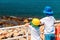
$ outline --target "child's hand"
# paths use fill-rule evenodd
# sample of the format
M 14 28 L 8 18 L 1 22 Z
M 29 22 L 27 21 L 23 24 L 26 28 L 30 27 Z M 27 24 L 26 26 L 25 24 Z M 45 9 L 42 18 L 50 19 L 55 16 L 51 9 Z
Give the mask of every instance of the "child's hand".
M 25 25 L 26 27 L 30 27 L 28 26 L 31 24 L 27 23 Z

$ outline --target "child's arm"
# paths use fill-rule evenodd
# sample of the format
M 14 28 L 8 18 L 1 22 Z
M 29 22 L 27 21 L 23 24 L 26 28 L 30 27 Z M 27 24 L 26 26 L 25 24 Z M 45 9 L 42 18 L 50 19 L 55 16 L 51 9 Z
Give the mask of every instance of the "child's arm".
M 29 27 L 27 28 L 32 29 L 32 25 L 31 27 L 30 23 L 26 23 L 25 26 L 25 27 Z
M 25 27 L 29 27 L 30 23 L 26 23 L 25 26 Z

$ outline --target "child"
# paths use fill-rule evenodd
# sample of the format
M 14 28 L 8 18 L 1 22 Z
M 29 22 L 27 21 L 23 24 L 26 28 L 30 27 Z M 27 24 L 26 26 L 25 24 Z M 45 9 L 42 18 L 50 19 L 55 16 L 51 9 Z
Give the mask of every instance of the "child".
M 40 20 L 38 18 L 34 18 L 31 20 L 33 21 L 24 25 L 28 27 L 31 29 L 31 40 L 41 40 L 40 37 L 40 31 L 39 33 L 40 29 L 39 26 L 40 28 L 39 24 L 40 26 Z
M 46 17 L 45 17 L 40 20 L 43 25 L 44 23 L 44 30 L 45 40 L 55 40 L 55 29 L 54 25 L 55 19 L 53 16 L 53 12 L 50 6 L 46 6 L 43 12 L 44 13 L 46 14 Z

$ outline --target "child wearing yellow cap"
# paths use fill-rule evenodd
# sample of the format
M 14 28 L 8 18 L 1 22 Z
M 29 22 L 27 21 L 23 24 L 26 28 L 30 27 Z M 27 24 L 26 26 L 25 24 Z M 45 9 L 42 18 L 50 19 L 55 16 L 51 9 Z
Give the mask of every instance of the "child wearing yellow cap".
M 40 25 L 39 27 L 40 23 L 40 20 L 37 18 L 33 18 L 31 22 L 25 25 L 26 26 L 28 26 L 31 30 L 31 40 L 41 40 L 40 35 Z

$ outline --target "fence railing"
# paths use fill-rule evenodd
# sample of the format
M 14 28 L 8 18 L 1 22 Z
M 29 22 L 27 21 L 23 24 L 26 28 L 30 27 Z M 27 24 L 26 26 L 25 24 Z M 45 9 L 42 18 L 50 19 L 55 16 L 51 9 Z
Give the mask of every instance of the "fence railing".
M 19 39 L 21 40 L 20 38 L 26 37 L 26 40 L 28 40 L 28 28 L 23 25 L 20 25 L 20 26 L 4 27 L 4 28 L 0 28 L 0 36 L 2 37 L 1 35 L 3 35 L 4 37 L 6 37 L 6 35 L 12 32 L 12 34 L 7 36 L 7 38 L 0 38 L 0 39 L 2 39 L 2 40 L 16 40 L 16 39 L 19 40 Z M 11 37 L 11 35 L 14 35 L 14 32 L 16 32 L 18 34 L 15 36 L 14 37 Z M 57 20 L 56 23 L 60 23 L 60 20 Z M 25 31 L 23 33 L 21 31 Z M 16 30 L 18 31 L 16 32 Z M 4 32 L 4 31 L 6 31 Z M 24 29 L 25 29 L 25 30 Z M 5 34 L 4 33 L 5 33 Z M 25 33 L 25 34 L 24 34 Z M 18 35 L 19 34 L 19 35 Z
M 16 39 L 19 40 L 20 38 L 26 37 L 26 40 L 28 40 L 28 28 L 23 25 L 20 25 L 21 26 L 5 27 L 5 28 L 0 28 L 0 31 L 2 31 L 2 32 L 0 32 L 0 35 L 4 34 L 3 35 L 6 37 L 6 35 L 12 32 L 12 34 L 10 35 L 6 39 L 2 38 L 2 40 L 16 40 Z M 11 35 L 14 35 L 14 31 L 16 32 L 16 36 L 15 37 L 11 37 Z M 5 32 L 7 33 L 4 35 Z M 23 33 L 21 31 L 23 31 Z M 16 31 L 17 30 L 17 32 Z M 6 31 L 4 32 L 4 31 Z M 9 32 L 9 31 L 11 31 Z M 25 29 L 25 30 L 24 30 Z M 25 32 L 26 32 L 26 33 Z M 24 34 L 25 33 L 25 34 Z M 0 39 L 1 39 L 1 38 Z

